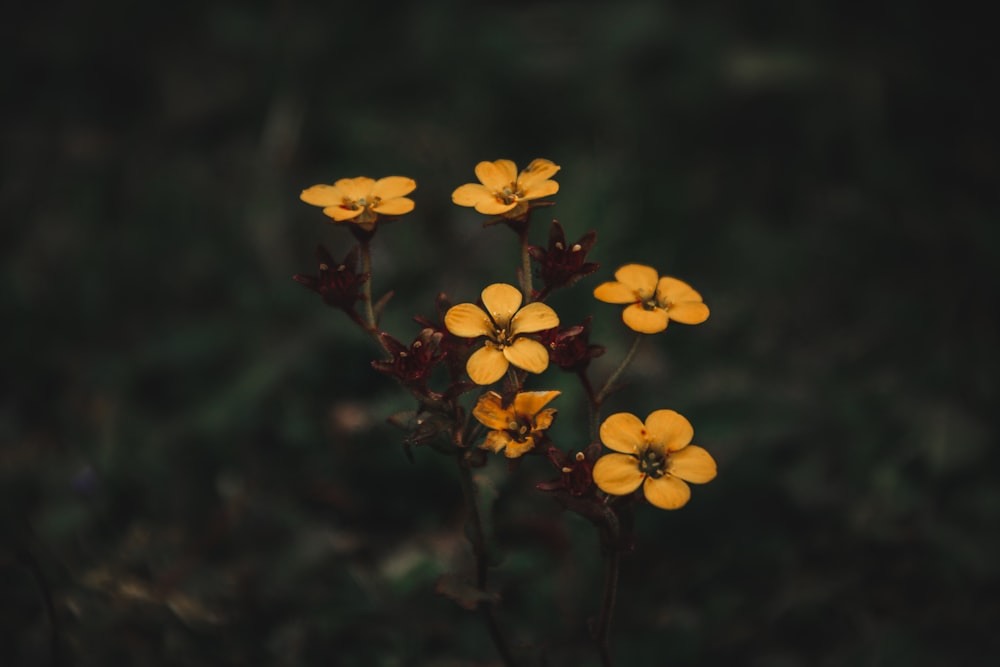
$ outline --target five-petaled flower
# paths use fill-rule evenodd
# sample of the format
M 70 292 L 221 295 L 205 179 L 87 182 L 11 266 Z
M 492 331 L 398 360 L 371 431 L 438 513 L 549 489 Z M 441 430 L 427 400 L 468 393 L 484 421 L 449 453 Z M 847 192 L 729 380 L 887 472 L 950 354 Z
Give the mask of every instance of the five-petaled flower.
M 534 448 L 545 436 L 544 431 L 551 426 L 557 411 L 552 408 L 544 408 L 548 403 L 562 392 L 556 391 L 538 391 L 520 392 L 515 395 L 508 405 L 504 405 L 502 395 L 491 391 L 480 397 L 472 413 L 482 424 L 491 429 L 481 447 L 498 454 L 502 449 L 508 458 L 517 458 Z
M 464 338 L 486 337 L 485 345 L 473 353 L 467 360 L 466 371 L 475 384 L 486 385 L 499 380 L 511 365 L 536 374 L 545 371 L 549 363 L 549 353 L 541 343 L 524 335 L 559 326 L 559 320 L 552 308 L 540 302 L 532 302 L 521 308 L 522 294 L 517 288 L 505 283 L 496 283 L 485 288 L 480 295 L 485 309 L 470 303 L 459 304 L 449 309 L 445 316 L 445 326 L 453 335 Z
M 622 313 L 622 319 L 628 327 L 640 333 L 651 334 L 665 330 L 670 320 L 686 324 L 700 324 L 709 317 L 709 309 L 703 302 L 701 295 L 686 283 L 673 277 L 660 277 L 654 268 L 638 264 L 628 264 L 618 269 L 615 274 L 616 281 L 606 282 L 594 289 L 594 297 L 601 301 L 616 304 L 629 304 Z
M 491 161 L 484 161 L 477 164 L 475 172 L 481 183 L 468 183 L 457 188 L 452 194 L 452 199 L 455 204 L 474 208 L 478 212 L 488 215 L 503 215 L 507 217 L 517 217 L 527 210 L 529 201 L 543 198 L 555 194 L 559 188 L 558 183 L 550 178 L 561 168 L 549 160 L 540 158 L 534 160 L 518 174 L 516 165 L 512 160 L 502 159 Z
M 644 423 L 631 413 L 617 413 L 608 417 L 600 427 L 600 437 L 605 446 L 615 451 L 600 458 L 594 466 L 593 479 L 600 489 L 611 495 L 629 495 L 642 485 L 645 498 L 655 506 L 665 509 L 676 509 L 686 504 L 690 497 L 688 482 L 700 484 L 710 481 L 716 476 L 716 463 L 709 453 L 701 447 L 689 444 L 693 437 L 693 428 L 688 420 L 673 410 L 657 410 L 650 414 Z
M 323 212 L 335 222 L 353 222 L 368 231 L 373 229 L 376 221 L 381 216 L 401 216 L 413 210 L 414 202 L 406 196 L 416 188 L 416 182 L 410 178 L 399 176 L 390 176 L 376 180 L 366 177 L 346 178 L 337 180 L 333 185 L 317 184 L 301 192 L 300 199 L 308 204 L 323 207 Z

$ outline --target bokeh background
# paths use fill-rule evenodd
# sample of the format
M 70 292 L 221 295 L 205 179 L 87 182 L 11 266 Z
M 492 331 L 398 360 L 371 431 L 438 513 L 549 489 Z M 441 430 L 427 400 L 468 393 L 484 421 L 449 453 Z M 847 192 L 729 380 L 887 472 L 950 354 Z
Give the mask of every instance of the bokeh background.
M 416 211 L 375 240 L 375 291 L 395 290 L 383 326 L 408 340 L 440 291 L 470 301 L 487 282 L 513 281 L 517 241 L 448 200 L 480 159 L 548 157 L 562 166 L 557 204 L 538 217 L 532 240 L 543 243 L 547 219 L 556 216 L 574 239 L 595 228 L 600 273 L 550 301 L 568 322 L 595 313 L 594 340 L 609 347 L 593 374 L 604 378 L 629 344 L 615 307 L 593 302 L 589 291 L 623 262 L 642 261 L 694 284 L 713 309 L 699 327 L 674 326 L 648 341 L 608 411 L 673 408 L 690 418 L 721 471 L 681 512 L 639 511 L 636 551 L 626 558 L 612 644 L 620 665 L 994 665 L 998 659 L 1000 498 L 997 476 L 997 162 L 994 37 L 988 23 L 950 7 L 898 1 L 852 6 L 834 2 L 424 2 L 411 5 L 294 1 L 136 3 L 106 0 L 9 6 L 0 27 L 2 98 L 0 428 L 0 664 L 81 665 L 499 665 L 480 620 L 434 590 L 440 574 L 470 567 L 460 490 L 448 461 L 422 449 L 409 462 L 385 416 L 410 406 L 405 394 L 368 366 L 378 350 L 290 275 L 314 271 L 316 242 L 343 256 L 352 238 L 297 198 L 301 188 L 346 176 L 404 174 L 417 179 Z M 483 473 L 497 487 L 500 617 L 528 664 L 595 665 L 584 635 L 600 596 L 600 563 L 592 530 L 531 487 L 552 474 L 532 459 L 511 472 L 496 460 Z M 553 371 L 550 382 L 564 391 L 554 435 L 567 450 L 585 445 L 580 391 Z

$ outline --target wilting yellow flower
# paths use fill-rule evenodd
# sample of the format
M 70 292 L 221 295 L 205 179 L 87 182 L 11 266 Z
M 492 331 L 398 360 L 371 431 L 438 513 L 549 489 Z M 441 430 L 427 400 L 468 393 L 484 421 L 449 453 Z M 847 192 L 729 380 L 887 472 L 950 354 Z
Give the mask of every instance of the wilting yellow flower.
M 474 207 L 476 211 L 487 215 L 520 214 L 527 206 L 525 202 L 549 196 L 558 192 L 559 184 L 551 178 L 561 167 L 546 159 L 535 159 L 518 175 L 516 165 L 512 160 L 501 159 L 490 162 L 484 161 L 477 164 L 475 172 L 481 183 L 471 183 L 460 186 L 452 194 L 452 201 L 460 206 Z
M 622 312 L 622 319 L 628 327 L 640 333 L 650 334 L 664 331 L 670 320 L 686 324 L 700 324 L 709 317 L 709 309 L 703 302 L 701 295 L 686 283 L 671 277 L 660 277 L 653 267 L 637 264 L 627 264 L 615 272 L 616 281 L 606 282 L 594 289 L 594 297 L 601 301 L 616 304 L 631 304 Z
M 605 446 L 618 453 L 606 454 L 596 462 L 593 471 L 593 479 L 600 489 L 611 495 L 628 495 L 642 485 L 645 498 L 655 506 L 665 509 L 676 509 L 686 504 L 690 497 L 690 489 L 687 483 L 705 483 L 716 477 L 716 463 L 709 453 L 701 447 L 689 444 L 693 437 L 693 428 L 688 420 L 673 410 L 657 410 L 649 415 L 644 423 L 631 413 L 617 413 L 608 417 L 600 427 L 600 437 Z
M 534 391 L 517 393 L 510 404 L 504 408 L 500 394 L 491 391 L 481 396 L 473 410 L 473 414 L 482 424 L 491 429 L 481 447 L 498 454 L 502 449 L 508 458 L 517 458 L 531 450 L 553 422 L 557 411 L 552 408 L 542 408 L 562 392 L 556 391 Z
M 410 178 L 398 176 L 390 176 L 376 180 L 366 177 L 346 178 L 338 180 L 332 185 L 321 184 L 312 186 L 301 193 L 300 199 L 308 204 L 324 207 L 322 211 L 336 222 L 352 221 L 367 229 L 371 229 L 379 216 L 400 216 L 413 210 L 414 202 L 406 196 L 416 188 L 416 182 Z
M 544 345 L 523 335 L 559 326 L 559 320 L 552 308 L 540 302 L 530 303 L 521 308 L 522 293 L 510 284 L 498 283 L 486 287 L 480 295 L 486 311 L 472 303 L 459 304 L 449 309 L 445 316 L 445 325 L 452 334 L 465 338 L 486 337 L 485 346 L 472 354 L 467 361 L 466 370 L 475 384 L 486 385 L 495 382 L 505 374 L 510 364 L 533 373 L 541 373 L 548 367 L 549 355 Z

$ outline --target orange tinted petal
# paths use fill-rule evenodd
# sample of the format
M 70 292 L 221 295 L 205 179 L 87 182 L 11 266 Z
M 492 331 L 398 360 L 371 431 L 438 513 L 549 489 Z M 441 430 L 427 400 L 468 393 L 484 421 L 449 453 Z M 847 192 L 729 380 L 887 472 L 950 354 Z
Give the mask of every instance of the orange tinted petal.
M 685 302 L 681 303 L 674 303 L 667 312 L 669 319 L 685 324 L 693 325 L 702 323 L 708 319 L 709 315 L 709 309 L 704 303 L 698 302 Z
M 414 201 L 405 197 L 398 197 L 392 199 L 384 200 L 377 206 L 371 208 L 379 214 L 393 216 L 403 215 L 410 212 L 414 209 Z
M 600 438 L 604 445 L 613 450 L 627 454 L 633 454 L 645 443 L 647 433 L 643 422 L 633 414 L 623 412 L 610 415 L 602 424 L 600 428 Z
M 526 190 L 531 187 L 549 179 L 562 168 L 547 159 L 536 158 L 518 175 L 518 185 L 521 189 Z
M 532 449 L 533 449 L 535 443 L 533 437 L 529 436 L 522 441 L 519 441 L 512 438 L 507 444 L 504 453 L 509 458 L 517 458 L 523 455 Z
M 548 429 L 554 420 L 557 410 L 553 408 L 549 408 L 544 410 L 543 410 L 536 415 L 534 419 L 534 431 L 542 431 Z
M 639 471 L 637 458 L 628 455 L 615 453 L 603 456 L 595 463 L 592 473 L 594 481 L 601 490 L 612 495 L 626 495 L 631 493 L 639 487 L 646 475 Z
M 489 385 L 503 377 L 509 367 L 509 363 L 502 352 L 491 345 L 487 345 L 472 354 L 467 361 L 466 370 L 473 382 L 480 385 Z
M 703 301 L 701 295 L 688 284 L 678 279 L 666 276 L 659 279 L 656 289 L 658 298 L 662 300 L 661 302 L 668 302 L 676 303 L 690 301 Z
M 660 445 L 667 451 L 676 451 L 686 446 L 691 442 L 694 432 L 693 427 L 687 419 L 673 410 L 656 410 L 645 419 L 645 427 L 648 434 L 648 441 Z
M 489 189 L 494 192 L 503 190 L 504 187 L 509 187 L 516 181 L 517 173 L 515 163 L 509 160 L 502 159 L 491 162 L 485 161 L 478 163 L 475 169 L 476 175 L 483 184 Z
M 653 334 L 658 333 L 666 329 L 669 319 L 667 311 L 659 308 L 655 308 L 651 310 L 647 310 L 640 304 L 632 304 L 624 309 L 622 313 L 622 318 L 625 324 L 631 329 L 637 332 L 645 334 Z
M 510 363 L 519 368 L 536 374 L 544 372 L 547 368 L 549 363 L 549 355 L 547 347 L 532 339 L 522 337 L 515 340 L 513 344 L 504 348 L 503 354 Z
M 513 408 L 515 413 L 521 416 L 532 417 L 538 414 L 542 408 L 556 397 L 560 395 L 561 391 L 531 391 L 529 392 L 521 392 L 516 395 L 513 402 Z
M 492 391 L 480 396 L 473 410 L 473 416 L 484 425 L 491 429 L 498 430 L 508 429 L 510 422 L 514 420 L 514 416 L 513 412 L 510 408 L 504 409 L 502 405 L 502 397 L 497 393 Z
M 388 176 L 380 179 L 374 183 L 370 191 L 371 197 L 378 197 L 384 200 L 393 199 L 399 197 L 403 197 L 411 193 L 416 187 L 416 183 L 414 179 L 400 176 Z
M 452 202 L 458 205 L 470 207 L 476 206 L 479 202 L 484 201 L 495 200 L 493 193 L 483 185 L 469 183 L 458 187 L 452 194 Z
M 521 198 L 525 200 L 531 200 L 546 197 L 557 193 L 559 189 L 559 184 L 553 180 L 549 180 L 539 182 L 523 188 Z
M 480 448 L 489 450 L 498 453 L 512 442 L 513 438 L 505 431 L 499 431 L 495 430 L 488 433 L 485 440 L 480 446 Z
M 606 303 L 621 304 L 637 302 L 639 299 L 637 292 L 631 287 L 619 282 L 616 281 L 612 282 L 606 282 L 595 288 L 593 294 L 595 298 Z
M 357 177 L 340 179 L 333 184 L 343 191 L 346 197 L 351 200 L 357 200 L 363 198 L 369 198 L 375 183 L 374 179 L 367 177 Z
M 342 206 L 332 206 L 323 209 L 323 213 L 337 221 L 343 221 L 352 219 L 358 217 L 365 210 L 362 206 L 355 209 L 349 208 Z
M 685 482 L 668 474 L 657 479 L 647 478 L 643 486 L 644 495 L 649 502 L 657 507 L 668 510 L 677 509 L 685 505 L 690 498 L 690 489 Z
M 465 338 L 473 338 L 483 335 L 489 335 L 494 333 L 495 329 L 487 314 L 479 306 L 469 303 L 455 305 L 447 311 L 444 320 L 445 327 L 454 335 Z
M 517 206 L 517 202 L 513 202 L 509 204 L 505 204 L 491 194 L 490 198 L 481 200 L 475 204 L 475 210 L 480 213 L 487 215 L 498 215 L 504 213 L 513 209 Z
M 511 285 L 503 283 L 496 283 L 486 287 L 481 294 L 482 301 L 487 311 L 499 327 L 505 328 L 518 309 L 522 301 L 522 295 L 519 289 Z
M 319 184 L 302 191 L 300 195 L 301 200 L 311 205 L 324 207 L 339 206 L 343 203 L 345 195 L 343 191 L 334 186 Z
M 703 448 L 695 445 L 691 445 L 670 454 L 668 461 L 668 472 L 688 482 L 700 484 L 713 480 L 717 473 L 717 465 L 712 456 Z
M 648 298 L 652 296 L 656 289 L 658 277 L 658 272 L 653 268 L 645 265 L 637 264 L 629 264 L 621 267 L 615 272 L 615 277 L 617 281 L 625 284 L 640 294 L 640 298 Z
M 532 302 L 517 311 L 511 320 L 511 334 L 531 333 L 553 328 L 559 325 L 559 319 L 552 307 L 540 302 Z

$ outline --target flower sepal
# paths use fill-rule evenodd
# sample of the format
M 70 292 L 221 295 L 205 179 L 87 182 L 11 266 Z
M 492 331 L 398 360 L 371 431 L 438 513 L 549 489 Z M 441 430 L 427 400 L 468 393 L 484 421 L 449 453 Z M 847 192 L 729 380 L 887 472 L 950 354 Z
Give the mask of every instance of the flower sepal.
M 579 280 L 596 272 L 600 266 L 597 262 L 586 262 L 587 255 L 597 240 L 597 232 L 592 230 L 586 233 L 577 241 L 571 244 L 567 243 L 564 230 L 558 220 L 553 220 L 550 227 L 548 247 L 534 246 L 529 247 L 529 253 L 538 266 L 539 274 L 544 284 L 543 291 L 538 293 L 537 298 L 542 298 L 554 289 L 571 286 Z
M 356 321 L 361 321 L 355 310 L 356 303 L 364 299 L 361 287 L 369 278 L 368 274 L 358 271 L 359 248 L 356 246 L 349 251 L 342 262 L 338 263 L 323 245 L 317 245 L 316 256 L 319 262 L 318 276 L 302 274 L 294 274 L 292 279 L 320 295 L 326 305 L 342 310 Z

